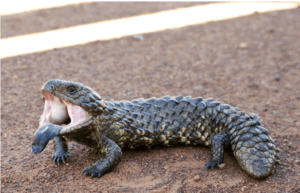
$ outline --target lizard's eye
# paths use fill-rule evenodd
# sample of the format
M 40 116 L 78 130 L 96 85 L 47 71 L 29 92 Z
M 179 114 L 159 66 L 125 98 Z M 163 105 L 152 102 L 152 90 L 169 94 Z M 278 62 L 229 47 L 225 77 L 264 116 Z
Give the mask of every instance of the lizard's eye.
M 67 92 L 71 94 L 74 94 L 76 92 L 76 88 L 73 86 L 71 86 L 67 88 Z

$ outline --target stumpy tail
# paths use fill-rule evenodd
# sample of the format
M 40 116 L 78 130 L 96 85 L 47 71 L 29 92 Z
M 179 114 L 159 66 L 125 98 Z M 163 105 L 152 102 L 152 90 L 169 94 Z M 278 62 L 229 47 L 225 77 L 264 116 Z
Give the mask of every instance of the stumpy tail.
M 270 175 L 273 166 L 275 162 L 275 147 L 273 139 L 268 136 L 268 131 L 260 125 L 258 118 L 255 115 L 253 120 L 249 120 L 238 126 L 233 128 L 229 131 L 230 135 L 230 139 L 233 151 L 236 158 L 240 166 L 250 175 L 255 178 L 264 178 Z

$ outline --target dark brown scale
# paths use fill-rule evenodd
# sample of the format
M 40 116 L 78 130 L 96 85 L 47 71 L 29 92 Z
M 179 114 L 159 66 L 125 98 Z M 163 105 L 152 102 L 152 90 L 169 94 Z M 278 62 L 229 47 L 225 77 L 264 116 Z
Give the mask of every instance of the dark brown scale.
M 247 115 L 238 108 L 209 99 L 195 98 L 178 96 L 174 97 L 166 96 L 162 98 L 139 99 L 131 101 L 122 101 L 104 102 L 97 93 L 79 83 L 66 82 L 68 85 L 74 85 L 80 88 L 80 96 L 86 96 L 86 98 L 78 98 L 63 94 L 66 81 L 54 80 L 47 82 L 43 88 L 47 90 L 51 86 L 57 87 L 60 92 L 51 92 L 57 96 L 83 107 L 93 115 L 94 119 L 87 134 L 81 138 L 84 128 L 76 133 L 68 133 L 60 134 L 71 140 L 75 140 L 88 146 L 95 147 L 95 143 L 100 151 L 109 151 L 107 154 L 109 160 L 113 160 L 111 163 L 106 160 L 100 160 L 92 167 L 84 169 L 84 174 L 99 177 L 110 168 L 114 167 L 119 161 L 121 157 L 120 148 L 127 147 L 133 149 L 142 145 L 149 147 L 156 145 L 203 145 L 210 146 L 212 150 L 211 160 L 204 165 L 206 169 L 215 167 L 223 162 L 224 152 L 224 146 L 231 144 L 232 149 L 237 160 L 241 167 L 250 175 L 256 178 L 263 178 L 270 174 L 275 161 L 275 146 L 273 141 L 268 135 L 268 131 L 261 126 L 258 116 L 254 114 Z M 60 146 L 58 139 L 56 145 L 60 150 L 66 147 L 63 141 Z M 88 140 L 87 135 L 91 135 L 90 140 Z M 95 139 L 94 135 L 98 135 Z

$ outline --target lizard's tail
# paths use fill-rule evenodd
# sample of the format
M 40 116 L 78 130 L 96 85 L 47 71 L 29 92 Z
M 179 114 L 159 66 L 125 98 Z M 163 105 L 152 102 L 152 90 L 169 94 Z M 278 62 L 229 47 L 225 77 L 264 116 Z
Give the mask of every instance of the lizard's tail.
M 273 166 L 275 162 L 275 148 L 274 141 L 268 135 L 268 131 L 264 128 L 260 126 L 259 118 L 256 114 L 252 114 L 253 119 L 247 121 L 240 125 L 229 130 L 230 140 L 234 154 L 239 164 L 247 173 L 255 178 L 264 178 L 268 176 L 271 172 Z

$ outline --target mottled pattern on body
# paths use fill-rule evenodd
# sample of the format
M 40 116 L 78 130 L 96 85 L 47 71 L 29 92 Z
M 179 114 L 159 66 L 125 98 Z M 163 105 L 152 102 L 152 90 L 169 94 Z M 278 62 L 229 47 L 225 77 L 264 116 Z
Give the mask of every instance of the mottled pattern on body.
M 254 114 L 246 114 L 238 108 L 209 99 L 195 98 L 178 96 L 174 97 L 166 96 L 161 98 L 139 99 L 131 101 L 120 101 L 104 102 L 96 92 L 80 83 L 76 83 L 59 80 L 50 80 L 43 86 L 43 91 L 46 91 L 67 101 L 82 107 L 89 112 L 90 116 L 85 122 L 67 129 L 62 129 L 58 137 L 75 141 L 100 150 L 106 154 L 107 158 L 103 160 L 99 160 L 92 168 L 86 168 L 83 172 L 85 175 L 100 176 L 118 163 L 121 158 L 121 148 L 126 147 L 133 149 L 141 145 L 146 146 L 149 148 L 154 145 L 199 145 L 210 146 L 212 150 L 211 160 L 205 164 L 205 169 L 212 168 L 222 163 L 224 155 L 224 146 L 231 144 L 232 150 L 240 166 L 251 176 L 257 178 L 263 178 L 270 174 L 275 161 L 275 147 L 274 142 L 268 135 L 268 131 L 261 126 L 258 115 Z M 80 92 L 80 94 L 74 94 L 75 98 L 65 90 L 71 86 Z M 55 88 L 53 92 L 46 88 Z M 65 141 L 61 146 L 65 148 Z M 60 145 L 56 142 L 56 147 Z

